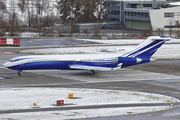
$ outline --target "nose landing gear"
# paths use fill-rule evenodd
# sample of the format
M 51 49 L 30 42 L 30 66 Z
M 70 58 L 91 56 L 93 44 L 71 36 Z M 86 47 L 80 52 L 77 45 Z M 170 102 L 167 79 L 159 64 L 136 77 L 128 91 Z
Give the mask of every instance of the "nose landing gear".
M 93 70 L 88 70 L 88 73 L 92 75 L 96 74 L 95 73 L 95 71 Z
M 23 75 L 22 70 L 18 70 L 18 75 L 22 75 L 22 73 Z

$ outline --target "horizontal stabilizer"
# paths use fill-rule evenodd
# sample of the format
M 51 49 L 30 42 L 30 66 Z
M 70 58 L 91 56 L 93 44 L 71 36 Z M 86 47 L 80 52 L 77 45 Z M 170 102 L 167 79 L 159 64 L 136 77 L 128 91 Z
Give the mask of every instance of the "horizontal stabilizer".
M 92 66 L 78 65 L 70 65 L 69 67 L 73 69 L 87 70 L 91 70 L 104 71 L 108 71 L 113 70 L 113 68 L 105 67 L 100 67 Z

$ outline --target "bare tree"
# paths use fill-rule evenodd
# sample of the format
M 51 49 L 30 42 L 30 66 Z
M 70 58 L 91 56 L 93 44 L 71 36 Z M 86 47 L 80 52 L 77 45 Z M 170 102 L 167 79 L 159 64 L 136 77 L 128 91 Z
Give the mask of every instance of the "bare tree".
M 169 35 L 171 38 L 172 34 L 172 28 L 175 24 L 175 20 L 172 18 L 171 17 L 168 21 L 169 31 Z
M 6 21 L 5 20 L 6 18 L 5 17 L 7 13 L 6 6 L 4 2 L 4 0 L 0 0 L 0 29 L 4 28 L 6 25 Z
M 27 12 L 27 16 L 28 20 L 27 18 L 28 23 L 28 27 L 31 27 L 31 19 L 30 6 L 30 1 L 28 0 L 26 0 L 26 4 Z
M 159 28 L 155 29 L 154 33 L 156 33 L 156 35 L 161 36 L 165 35 L 164 34 L 164 29 L 162 28 Z
M 36 5 L 36 11 L 37 15 L 38 23 L 37 25 L 41 26 L 42 24 L 42 19 L 45 14 L 46 13 L 48 8 L 49 8 L 49 0 L 36 0 L 35 7 Z
M 56 3 L 58 4 L 57 8 L 58 8 L 60 14 L 60 18 L 62 22 L 63 23 L 67 23 L 67 18 L 74 18 L 76 22 L 86 23 L 89 22 L 97 22 L 105 20 L 106 5 L 106 1 L 104 0 L 60 0 Z
M 17 4 L 17 5 L 19 8 L 22 14 L 25 12 L 26 4 L 26 0 L 19 0 Z
M 178 19 L 176 22 L 175 20 L 175 26 L 177 26 L 176 33 L 177 37 L 180 37 L 180 23 Z
M 9 14 L 8 17 L 8 22 L 11 34 L 14 34 L 12 33 L 16 31 L 14 30 L 18 29 L 16 28 L 19 27 L 19 21 L 16 11 L 16 4 L 14 0 L 11 0 L 10 5 L 10 10 L 8 14 Z

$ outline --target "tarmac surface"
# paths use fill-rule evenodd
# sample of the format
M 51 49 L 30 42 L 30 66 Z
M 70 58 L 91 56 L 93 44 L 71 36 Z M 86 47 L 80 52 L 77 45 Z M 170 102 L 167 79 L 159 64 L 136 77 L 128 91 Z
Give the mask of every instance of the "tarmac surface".
M 98 72 L 94 75 L 90 75 L 85 71 L 67 71 L 51 70 L 29 71 L 24 71 L 23 75 L 19 76 L 16 71 L 6 69 L 1 65 L 11 58 L 22 55 L 17 52 L 23 48 L 0 48 L 0 88 L 11 87 L 53 87 L 74 88 L 107 89 L 117 90 L 121 90 L 136 91 L 141 92 L 154 93 L 171 96 L 180 99 L 180 60 L 159 60 L 149 63 L 131 67 L 117 71 L 103 72 Z M 180 103 L 176 103 L 172 109 L 156 112 L 139 114 L 135 115 L 129 115 L 119 116 L 100 118 L 90 118 L 86 120 L 118 120 L 120 119 L 127 120 L 180 120 Z M 97 108 L 101 108 L 103 106 L 96 106 Z M 22 44 L 28 44 L 26 41 Z M 108 107 L 116 107 L 114 106 L 105 106 Z M 14 111 L 15 114 L 19 111 Z M 119 107 L 123 107 L 120 104 Z M 127 108 L 130 105 L 126 105 Z M 0 114 L 2 114 L 2 111 L 0 111 Z M 85 107 L 89 110 L 90 108 Z

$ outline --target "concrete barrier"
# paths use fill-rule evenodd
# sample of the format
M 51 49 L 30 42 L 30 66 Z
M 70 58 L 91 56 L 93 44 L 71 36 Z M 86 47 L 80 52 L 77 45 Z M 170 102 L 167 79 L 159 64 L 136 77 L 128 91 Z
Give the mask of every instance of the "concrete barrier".
M 103 36 L 102 35 L 101 40 L 108 40 L 108 36 Z

